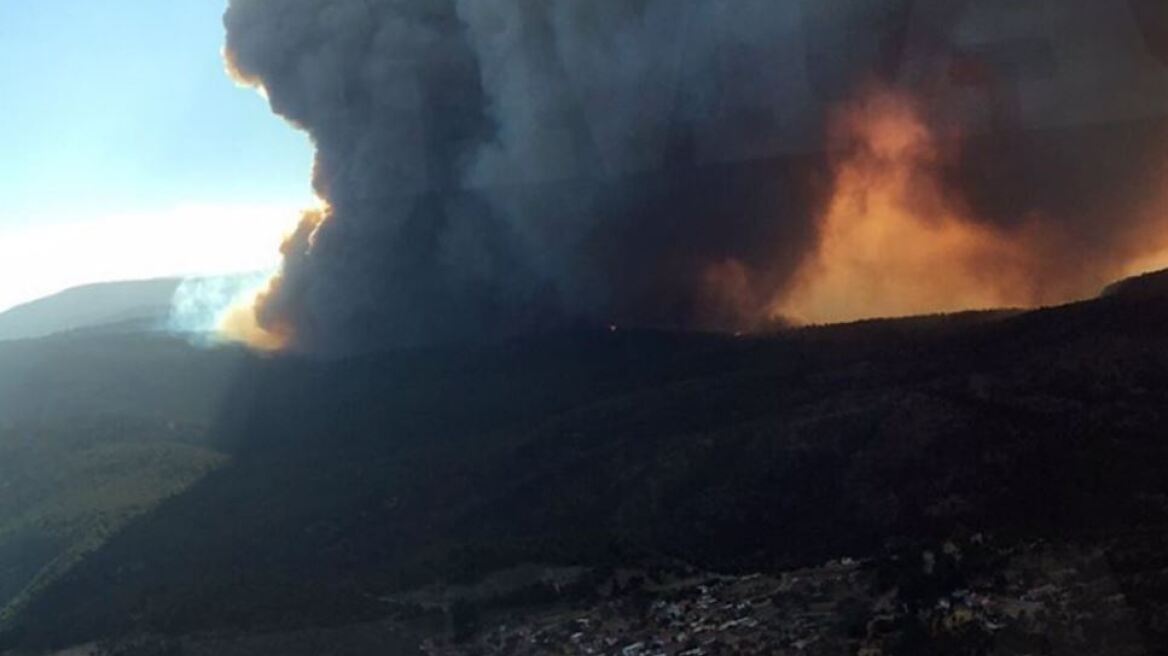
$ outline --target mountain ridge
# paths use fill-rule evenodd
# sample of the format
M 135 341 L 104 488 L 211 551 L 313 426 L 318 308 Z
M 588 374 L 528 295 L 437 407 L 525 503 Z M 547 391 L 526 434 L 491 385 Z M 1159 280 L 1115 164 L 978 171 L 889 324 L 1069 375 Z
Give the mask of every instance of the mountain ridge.
M 126 322 L 163 326 L 169 313 L 171 300 L 183 279 L 177 278 L 158 278 L 151 279 L 97 283 L 74 287 L 12 307 L 0 313 L 0 340 L 30 339 L 68 331 Z

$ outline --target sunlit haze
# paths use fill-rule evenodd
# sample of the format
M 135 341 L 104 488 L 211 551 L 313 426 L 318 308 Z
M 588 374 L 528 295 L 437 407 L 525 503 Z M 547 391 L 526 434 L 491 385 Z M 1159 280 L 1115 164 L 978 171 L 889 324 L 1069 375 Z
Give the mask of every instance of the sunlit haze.
M 74 222 L 6 228 L 0 243 L 0 310 L 69 287 L 97 281 L 142 279 L 173 276 L 245 272 L 273 268 L 278 262 L 278 245 L 288 225 L 289 217 L 297 217 L 296 205 L 190 205 L 159 211 L 111 216 L 82 215 Z
M 312 154 L 306 137 L 273 118 L 263 97 L 234 85 L 225 73 L 222 57 L 224 2 L 200 0 L 106 3 L 47 0 L 34 3 L 0 2 L 0 140 L 5 154 L 0 164 L 0 309 L 70 286 L 98 281 L 255 269 L 274 264 L 281 232 L 295 224 L 299 209 L 312 203 L 308 182 Z

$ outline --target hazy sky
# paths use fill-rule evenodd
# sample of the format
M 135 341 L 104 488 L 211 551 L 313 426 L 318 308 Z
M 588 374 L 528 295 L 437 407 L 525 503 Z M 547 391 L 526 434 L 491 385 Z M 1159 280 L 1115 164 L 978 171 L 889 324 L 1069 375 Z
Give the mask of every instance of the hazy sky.
M 67 286 L 97 280 L 256 268 L 274 261 L 281 230 L 296 224 L 296 210 L 310 202 L 311 149 L 306 137 L 274 117 L 258 93 L 238 87 L 225 75 L 221 58 L 223 2 L 212 0 L 35 0 L 0 0 L 0 217 L 0 308 Z

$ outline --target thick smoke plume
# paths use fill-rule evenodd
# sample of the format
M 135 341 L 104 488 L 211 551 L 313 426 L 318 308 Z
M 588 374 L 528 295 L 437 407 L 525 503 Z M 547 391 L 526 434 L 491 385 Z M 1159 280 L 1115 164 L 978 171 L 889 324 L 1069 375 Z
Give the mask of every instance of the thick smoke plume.
M 258 327 L 292 348 L 333 354 L 450 340 L 486 339 L 573 321 L 741 329 L 775 320 L 784 298 L 806 288 L 807 263 L 819 257 L 826 216 L 837 193 L 832 117 L 870 87 L 910 98 L 935 138 L 963 142 L 956 156 L 935 160 L 929 179 L 974 230 L 1006 235 L 1040 224 L 1040 247 L 1023 244 L 1027 282 L 1043 302 L 1084 293 L 1133 258 L 1156 256 L 1148 237 L 1165 225 L 1157 204 L 1168 150 L 1168 34 L 1158 0 L 1066 0 L 1018 4 L 991 0 L 790 0 L 232 0 L 225 16 L 228 62 L 235 77 L 264 90 L 275 112 L 311 135 L 317 147 L 313 184 L 326 209 L 308 213 L 284 246 L 284 266 L 254 308 Z

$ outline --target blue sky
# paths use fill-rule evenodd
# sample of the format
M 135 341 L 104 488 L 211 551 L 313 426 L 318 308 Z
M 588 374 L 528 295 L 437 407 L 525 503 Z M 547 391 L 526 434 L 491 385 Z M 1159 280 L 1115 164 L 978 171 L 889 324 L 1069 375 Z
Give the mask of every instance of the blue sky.
M 296 209 L 313 202 L 309 186 L 312 150 L 306 138 L 273 115 L 257 92 L 237 87 L 225 74 L 221 58 L 223 2 L 212 0 L 0 0 L 0 307 L 66 286 L 111 277 L 140 277 L 254 267 L 273 260 L 281 229 L 296 223 Z M 219 232 L 218 239 L 204 238 L 204 231 Z

